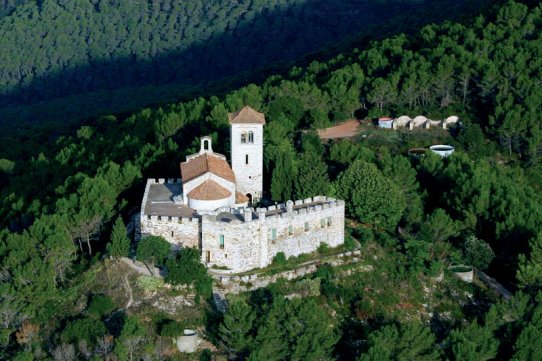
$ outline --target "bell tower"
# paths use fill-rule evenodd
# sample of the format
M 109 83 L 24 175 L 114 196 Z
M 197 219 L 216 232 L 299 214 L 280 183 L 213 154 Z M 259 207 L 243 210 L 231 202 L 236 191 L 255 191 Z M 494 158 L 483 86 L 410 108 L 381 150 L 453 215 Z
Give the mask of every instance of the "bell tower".
M 263 126 L 265 122 L 264 114 L 260 113 L 248 106 L 246 106 L 237 112 L 228 114 L 229 121 L 231 128 L 231 164 L 236 180 L 236 190 L 248 197 L 251 203 L 258 201 L 262 197 L 263 183 Z

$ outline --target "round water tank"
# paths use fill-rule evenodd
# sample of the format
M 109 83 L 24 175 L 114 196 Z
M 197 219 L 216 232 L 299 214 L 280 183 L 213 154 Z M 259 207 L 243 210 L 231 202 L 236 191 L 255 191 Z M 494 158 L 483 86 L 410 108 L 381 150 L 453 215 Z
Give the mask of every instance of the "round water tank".
M 177 347 L 180 352 L 187 353 L 192 353 L 196 352 L 199 341 L 199 338 L 196 330 L 186 329 L 183 332 L 183 336 L 178 336 L 176 341 Z
M 434 145 L 430 147 L 430 150 L 434 153 L 442 157 L 447 157 L 451 155 L 455 150 L 454 146 L 448 145 Z

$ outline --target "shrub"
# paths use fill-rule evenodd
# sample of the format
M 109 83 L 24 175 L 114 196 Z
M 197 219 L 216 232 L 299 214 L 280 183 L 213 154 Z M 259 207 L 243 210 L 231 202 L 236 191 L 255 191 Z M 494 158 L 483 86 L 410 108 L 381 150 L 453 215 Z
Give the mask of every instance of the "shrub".
M 98 338 L 106 334 L 107 331 L 105 325 L 101 321 L 88 318 L 83 319 L 79 319 L 69 322 L 66 326 L 62 332 L 61 337 L 62 342 L 69 343 L 76 343 L 76 344 L 80 341 L 86 341 L 89 345 L 93 346 Z
M 162 265 L 171 252 L 171 245 L 163 237 L 155 236 L 149 236 L 140 240 L 137 249 L 137 259 L 141 261 L 146 263 Z
M 169 322 L 165 322 L 165 323 L 161 325 L 160 330 L 159 332 L 160 336 L 167 337 L 175 337 L 179 336 L 183 334 L 184 326 L 181 322 L 175 321 L 170 320 Z
M 145 275 L 143 275 L 138 278 L 136 282 L 138 287 L 142 289 L 144 292 L 148 292 L 149 293 L 158 291 L 161 287 L 163 287 L 164 282 L 163 279 L 151 276 Z
M 356 249 L 357 245 L 357 243 L 355 239 L 351 236 L 350 235 L 346 235 L 344 243 L 344 248 L 349 251 Z
M 287 260 L 285 255 L 283 252 L 279 252 L 273 257 L 272 264 L 274 265 L 281 266 L 286 264 L 287 262 Z
M 165 279 L 167 283 L 176 284 L 194 285 L 197 294 L 196 301 L 199 301 L 199 296 L 208 297 L 212 294 L 212 279 L 208 276 L 206 267 L 200 262 L 200 257 L 199 250 L 192 248 L 183 248 L 176 254 L 174 258 L 171 258 L 166 262 L 167 274 Z
M 319 254 L 324 255 L 328 253 L 329 253 L 330 249 L 329 245 L 327 243 L 323 242 L 321 242 L 317 250 Z
M 464 247 L 465 256 L 468 263 L 479 269 L 484 270 L 489 266 L 495 255 L 489 244 L 473 235 L 471 235 L 465 240 Z
M 105 316 L 110 314 L 116 307 L 116 306 L 111 297 L 102 294 L 98 294 L 93 296 L 90 304 L 87 310 L 90 315 L 95 317 L 99 319 Z

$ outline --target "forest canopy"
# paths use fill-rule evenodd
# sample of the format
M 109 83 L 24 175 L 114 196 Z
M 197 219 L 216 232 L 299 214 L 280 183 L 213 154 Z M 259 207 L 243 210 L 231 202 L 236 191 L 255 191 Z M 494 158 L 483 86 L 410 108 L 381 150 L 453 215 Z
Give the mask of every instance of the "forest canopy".
M 115 311 L 115 302 L 100 293 L 105 285 L 101 276 L 110 256 L 116 258 L 136 253 L 146 262 L 170 269 L 169 281 L 188 287 L 194 283 L 202 297 L 210 296 L 210 286 L 194 250 L 172 257 L 162 239 L 150 238 L 136 249 L 127 239 L 129 220 L 138 213 L 145 177 L 177 178 L 179 161 L 198 150 L 200 136 L 211 135 L 216 151 L 228 154 L 227 114 L 247 105 L 265 113 L 264 186 L 267 198 L 277 201 L 301 198 L 321 192 L 346 198 L 348 214 L 347 240 L 362 248 L 374 271 L 345 273 L 327 264 L 298 283 L 281 281 L 232 301 L 225 315 L 215 315 L 210 307 L 206 317 L 210 340 L 231 357 L 258 360 L 274 349 L 277 361 L 310 354 L 314 359 L 365 360 L 416 358 L 460 360 L 541 358 L 537 342 L 541 328 L 542 190 L 540 186 L 542 135 L 539 117 L 542 43 L 542 6 L 510 1 L 468 24 L 450 23 L 426 26 L 416 36 L 398 35 L 326 60 L 317 61 L 232 91 L 140 111 L 126 116 L 102 116 L 66 136 L 30 133 L 10 141 L 1 149 L 0 174 L 0 358 L 26 360 L 70 353 L 100 357 L 112 353 L 125 360 L 131 352 L 141 358 L 159 358 L 160 345 L 177 325 L 159 315 L 140 317 Z M 377 129 L 371 122 L 371 117 L 423 114 L 436 119 L 455 114 L 463 124 L 450 130 L 434 129 L 394 131 Z M 465 264 L 486 270 L 515 294 L 502 301 L 479 286 L 438 280 L 452 265 Z M 324 144 L 314 130 L 358 116 L 363 119 L 363 135 Z M 436 143 L 455 145 L 456 153 L 445 159 L 429 154 L 422 159 L 407 157 L 407 150 Z M 417 317 L 427 308 L 428 286 L 437 305 L 423 322 Z M 159 284 L 151 277 L 138 282 L 154 292 Z M 306 291 L 304 300 L 286 297 L 297 287 Z M 187 263 L 196 282 L 187 279 Z M 351 190 L 363 180 L 365 186 Z
M 471 6 L 469 1 L 432 0 L 414 1 L 391 0 L 372 2 L 354 0 L 318 1 L 292 0 L 263 0 L 231 1 L 227 0 L 153 1 L 74 0 L 70 1 L 45 0 L 0 2 L 8 15 L 0 18 L 0 120 L 4 125 L 25 120 L 36 123 L 81 120 L 100 115 L 138 109 L 152 104 L 176 101 L 179 96 L 210 91 L 224 78 L 224 84 L 245 84 L 248 79 L 264 80 L 265 69 L 283 69 L 307 54 L 318 52 L 330 46 L 350 42 L 361 33 L 384 35 L 418 27 L 430 20 L 436 22 L 479 10 L 487 2 L 483 1 Z M 382 21 L 381 13 L 386 13 L 393 25 Z M 421 15 L 407 21 L 401 16 L 405 14 Z

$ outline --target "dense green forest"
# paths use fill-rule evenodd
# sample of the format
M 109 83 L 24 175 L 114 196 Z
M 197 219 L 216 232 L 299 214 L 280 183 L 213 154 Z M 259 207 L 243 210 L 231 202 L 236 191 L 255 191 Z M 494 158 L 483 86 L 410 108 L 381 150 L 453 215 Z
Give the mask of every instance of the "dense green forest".
M 541 107 L 542 5 L 509 1 L 466 24 L 452 23 L 425 26 L 417 35 L 397 35 L 324 61 L 314 61 L 305 67 L 293 67 L 286 76 L 276 75 L 219 96 L 201 97 L 156 109 L 145 109 L 126 117 L 104 116 L 70 134 L 37 145 L 31 135 L 2 148 L 0 222 L 0 357 L 8 359 L 85 359 L 115 355 L 119 359 L 168 359 L 161 345 L 182 328 L 206 325 L 206 336 L 217 348 L 215 353 L 242 360 L 444 360 L 540 360 L 542 293 L 542 200 L 541 173 L 542 125 L 537 114 Z M 247 104 L 266 114 L 264 161 L 267 199 L 301 198 L 318 193 L 333 194 L 347 201 L 348 238 L 357 241 L 374 272 L 354 272 L 346 276 L 327 264 L 298 283 L 285 281 L 232 299 L 224 316 L 211 307 L 209 283 L 190 249 L 168 256 L 160 238 L 141 242 L 135 251 L 142 260 L 170 269 L 170 281 L 195 288 L 201 310 L 199 317 L 172 319 L 158 312 L 135 313 L 123 309 L 103 278 L 110 263 L 102 255 L 121 256 L 129 253 L 125 224 L 138 209 L 144 177 L 178 177 L 178 162 L 198 148 L 198 136 L 211 134 L 218 151 L 227 154 L 228 114 Z M 351 118 L 424 114 L 436 119 L 454 114 L 459 115 L 463 125 L 450 131 L 386 131 L 370 127 L 359 137 L 323 144 L 313 130 Z M 465 285 L 458 281 L 433 281 L 452 264 L 467 264 L 489 272 L 514 293 L 510 299 L 501 299 L 479 284 Z M 456 153 L 445 159 L 429 155 L 422 159 L 408 158 L 407 149 L 436 143 L 456 145 Z M 302 300 L 285 297 L 298 286 L 309 289 Z M 149 280 L 141 280 L 140 288 L 152 288 Z M 210 351 L 204 351 L 199 359 L 210 360 Z
M 80 120 L 100 115 L 139 109 L 150 104 L 177 101 L 179 96 L 203 92 L 233 84 L 245 84 L 250 79 L 263 80 L 270 70 L 281 69 L 309 53 L 317 52 L 328 47 L 349 43 L 367 33 L 382 35 L 418 28 L 423 24 L 464 16 L 477 11 L 489 1 L 480 1 L 473 5 L 466 1 L 432 0 L 417 1 L 393 0 L 375 2 L 364 0 L 311 1 L 299 0 L 249 0 L 245 1 L 205 0 L 175 1 L 170 0 L 150 1 L 75 0 L 71 1 L 46 0 L 29 2 L 16 6 L 9 16 L 0 18 L 0 122 L 3 126 L 20 123 L 24 120 L 41 123 Z

